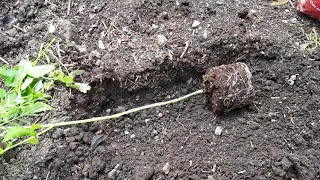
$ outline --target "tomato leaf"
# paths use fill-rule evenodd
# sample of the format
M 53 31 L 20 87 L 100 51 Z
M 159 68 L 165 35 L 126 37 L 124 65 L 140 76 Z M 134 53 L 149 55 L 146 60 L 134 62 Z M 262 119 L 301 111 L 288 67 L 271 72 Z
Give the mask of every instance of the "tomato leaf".
M 75 84 L 78 88 L 79 91 L 84 93 L 88 93 L 86 92 L 92 89 L 91 88 L 88 84 L 84 83 L 75 83 Z
M 37 133 L 33 130 L 32 130 L 25 128 L 19 127 L 15 127 L 13 128 L 9 128 L 4 136 L 3 141 L 1 142 L 7 143 L 17 138 L 20 138 L 26 136 L 31 136 L 36 137 L 37 135 Z
M 33 104 L 30 104 L 27 106 L 21 108 L 21 115 L 26 116 L 35 116 L 37 113 L 49 110 L 53 110 L 54 109 L 50 106 L 42 102 L 37 102 Z
M 84 73 L 86 71 L 80 70 L 75 70 L 73 71 L 69 74 L 70 76 L 75 77 L 80 75 Z
M 39 142 L 38 138 L 35 137 L 37 136 L 33 136 L 28 142 L 33 145 L 35 145 L 39 144 Z
M 28 69 L 27 73 L 30 77 L 31 76 L 35 78 L 39 78 L 42 77 L 55 69 L 54 65 L 39 65 L 41 66 L 30 67 L 32 68 Z
M 25 90 L 32 82 L 34 79 L 35 78 L 27 77 L 23 83 L 21 87 L 21 90 Z

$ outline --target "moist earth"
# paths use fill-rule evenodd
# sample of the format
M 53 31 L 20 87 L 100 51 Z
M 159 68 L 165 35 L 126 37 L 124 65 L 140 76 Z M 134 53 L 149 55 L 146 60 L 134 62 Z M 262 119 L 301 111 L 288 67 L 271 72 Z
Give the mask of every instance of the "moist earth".
M 252 81 L 255 91 L 255 96 L 251 105 L 220 115 L 212 113 L 211 95 L 199 95 L 178 103 L 133 114 L 111 121 L 86 124 L 63 128 L 56 128 L 41 138 L 40 145 L 34 146 L 26 145 L 15 149 L 0 158 L 0 175 L 3 180 L 21 179 L 154 179 L 320 179 L 320 138 L 319 131 L 320 99 L 319 86 L 320 76 L 318 51 L 309 51 L 301 48 L 312 28 L 318 26 L 317 21 L 296 12 L 296 0 L 281 6 L 274 7 L 269 0 L 254 1 L 234 0 L 203 0 L 191 1 L 171 0 L 129 1 L 125 0 L 109 1 L 95 0 L 91 1 L 29 0 L 17 1 L 1 0 L 0 5 L 0 15 L 3 20 L 0 27 L 0 58 L 13 65 L 24 59 L 32 59 L 36 57 L 42 45 L 51 41 L 54 36 L 58 39 L 51 49 L 59 60 L 66 66 L 73 69 L 82 69 L 87 72 L 78 80 L 91 83 L 92 89 L 87 95 L 58 85 L 51 93 L 53 99 L 50 103 L 56 110 L 43 114 L 34 121 L 45 123 L 80 119 L 108 115 L 146 104 L 172 99 L 202 88 L 203 75 L 209 67 L 237 62 L 243 62 L 247 64 L 252 74 Z M 51 24 L 56 28 L 52 34 L 47 30 Z M 296 76 L 294 83 L 288 81 L 292 74 Z M 215 133 L 217 127 L 222 129 L 222 133 Z

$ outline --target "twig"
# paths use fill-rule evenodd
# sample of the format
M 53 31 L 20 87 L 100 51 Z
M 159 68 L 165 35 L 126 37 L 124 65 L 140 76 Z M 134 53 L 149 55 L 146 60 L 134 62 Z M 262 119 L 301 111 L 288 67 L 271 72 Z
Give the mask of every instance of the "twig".
M 25 34 L 27 31 L 23 29 L 16 25 L 14 25 L 12 26 L 24 32 Z
M 70 13 L 71 5 L 71 1 L 73 0 L 69 0 L 68 3 L 67 11 L 67 15 L 71 14 Z
M 88 119 L 72 121 L 64 122 L 49 124 L 45 124 L 41 126 L 43 128 L 50 127 L 65 126 L 79 124 L 87 123 L 91 122 L 102 121 L 111 119 L 115 119 L 131 113 L 134 113 L 143 110 L 161 106 L 172 104 L 183 100 L 196 95 L 204 93 L 204 90 L 200 90 L 193 92 L 182 97 L 167 101 L 161 102 L 143 106 L 141 107 L 135 108 L 119 113 L 113 115 Z M 0 126 L 0 129 L 5 129 L 12 128 L 14 127 L 6 127 Z M 33 126 L 22 126 L 25 128 L 30 128 Z
M 9 65 L 9 64 L 4 58 L 0 57 L 0 60 L 5 63 Z
M 184 58 L 183 57 L 187 50 L 189 46 L 189 41 L 185 41 L 187 42 L 184 44 L 186 44 L 185 48 L 180 57 L 180 58 Z
M 48 180 L 49 179 L 50 171 L 48 171 L 46 178 L 46 180 Z
M 289 2 L 292 8 L 296 8 L 295 7 L 293 3 L 291 0 L 289 0 Z

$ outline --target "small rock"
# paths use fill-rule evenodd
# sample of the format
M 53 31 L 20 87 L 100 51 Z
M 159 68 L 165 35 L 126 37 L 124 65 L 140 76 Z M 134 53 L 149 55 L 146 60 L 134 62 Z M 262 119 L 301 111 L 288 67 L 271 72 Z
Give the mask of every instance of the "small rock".
M 159 17 L 164 20 L 168 20 L 169 18 L 169 16 L 167 12 L 163 12 L 159 14 Z
M 131 137 L 129 138 L 133 138 L 132 139 L 136 137 L 135 134 L 133 134 L 129 136 Z
M 208 180 L 214 180 L 216 179 L 212 176 L 208 176 Z
M 219 126 L 217 126 L 215 130 L 215 134 L 219 136 L 222 134 L 222 128 Z
M 130 133 L 127 131 L 123 132 L 127 135 Z
M 170 164 L 168 162 L 163 166 L 162 170 L 166 175 L 169 174 L 170 170 Z
M 82 46 L 77 45 L 76 47 L 79 52 L 79 53 L 83 53 L 87 52 L 87 47 L 84 45 L 80 45 Z
M 154 24 L 152 24 L 151 27 L 153 29 L 157 29 L 158 27 L 158 25 Z
M 105 49 L 106 49 L 102 41 L 103 40 L 98 40 L 98 46 L 99 48 L 104 50 Z
M 93 150 L 98 147 L 98 145 L 102 143 L 105 139 L 104 137 L 103 139 L 103 135 L 97 135 L 93 137 L 91 141 L 90 149 Z
M 192 28 L 195 28 L 200 25 L 200 22 L 196 20 L 195 20 L 192 25 Z
M 218 5 L 223 5 L 224 4 L 224 0 L 219 0 L 215 3 Z
M 156 115 L 160 118 L 164 116 L 163 115 L 162 113 L 158 113 L 158 115 Z
M 168 40 L 167 39 L 165 36 L 160 34 L 160 35 L 157 36 L 157 41 L 158 45 L 163 46 L 167 43 Z
M 50 24 L 48 28 L 48 32 L 50 33 L 54 33 L 55 29 L 55 26 L 51 24 Z
M 145 119 L 145 123 L 147 123 L 152 120 L 150 119 Z
M 291 23 L 296 24 L 297 23 L 297 19 L 296 18 L 292 18 L 290 21 Z
M 119 174 L 119 170 L 121 166 L 122 165 L 118 164 L 114 167 L 115 168 L 108 173 L 108 177 L 111 179 L 113 179 Z
M 123 112 L 127 109 L 123 106 L 118 106 L 114 111 L 117 113 Z
M 96 50 L 94 50 L 90 52 L 90 56 L 93 57 L 100 58 L 101 56 L 100 52 Z
M 8 24 L 13 23 L 17 21 L 17 18 L 13 17 L 15 16 L 5 15 L 2 20 L 3 25 L 4 24 Z

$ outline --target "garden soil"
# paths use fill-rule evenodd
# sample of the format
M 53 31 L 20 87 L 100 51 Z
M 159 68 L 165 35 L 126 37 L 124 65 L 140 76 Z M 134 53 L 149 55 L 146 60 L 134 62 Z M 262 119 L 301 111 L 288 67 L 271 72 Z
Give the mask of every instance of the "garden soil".
M 301 48 L 307 41 L 306 35 L 319 26 L 317 21 L 296 12 L 296 0 L 281 6 L 271 6 L 271 0 L 250 1 L 240 0 L 196 0 L 192 1 L 172 0 L 109 0 L 76 1 L 58 0 L 24 0 L 20 1 L 2 0 L 0 6 L 0 57 L 12 66 L 23 59 L 35 59 L 42 45 L 48 43 L 55 36 L 57 39 L 51 50 L 64 66 L 70 69 L 82 69 L 86 71 L 77 81 L 89 82 L 92 88 L 86 95 L 58 84 L 51 92 L 53 99 L 49 102 L 56 110 L 45 113 L 32 121 L 40 123 L 56 122 L 102 116 L 119 112 L 143 105 L 175 98 L 202 88 L 203 76 L 208 68 L 219 65 L 240 62 L 246 63 L 252 73 L 252 78 L 255 94 L 252 104 L 220 115 L 213 114 L 210 95 L 198 95 L 184 101 L 163 107 L 146 110 L 114 120 L 53 129 L 41 138 L 40 145 L 35 146 L 27 145 L 14 149 L 0 158 L 0 180 L 33 180 L 112 179 L 153 180 L 176 179 L 207 179 L 211 180 L 238 179 L 320 179 L 320 58 L 317 50 L 312 52 Z

